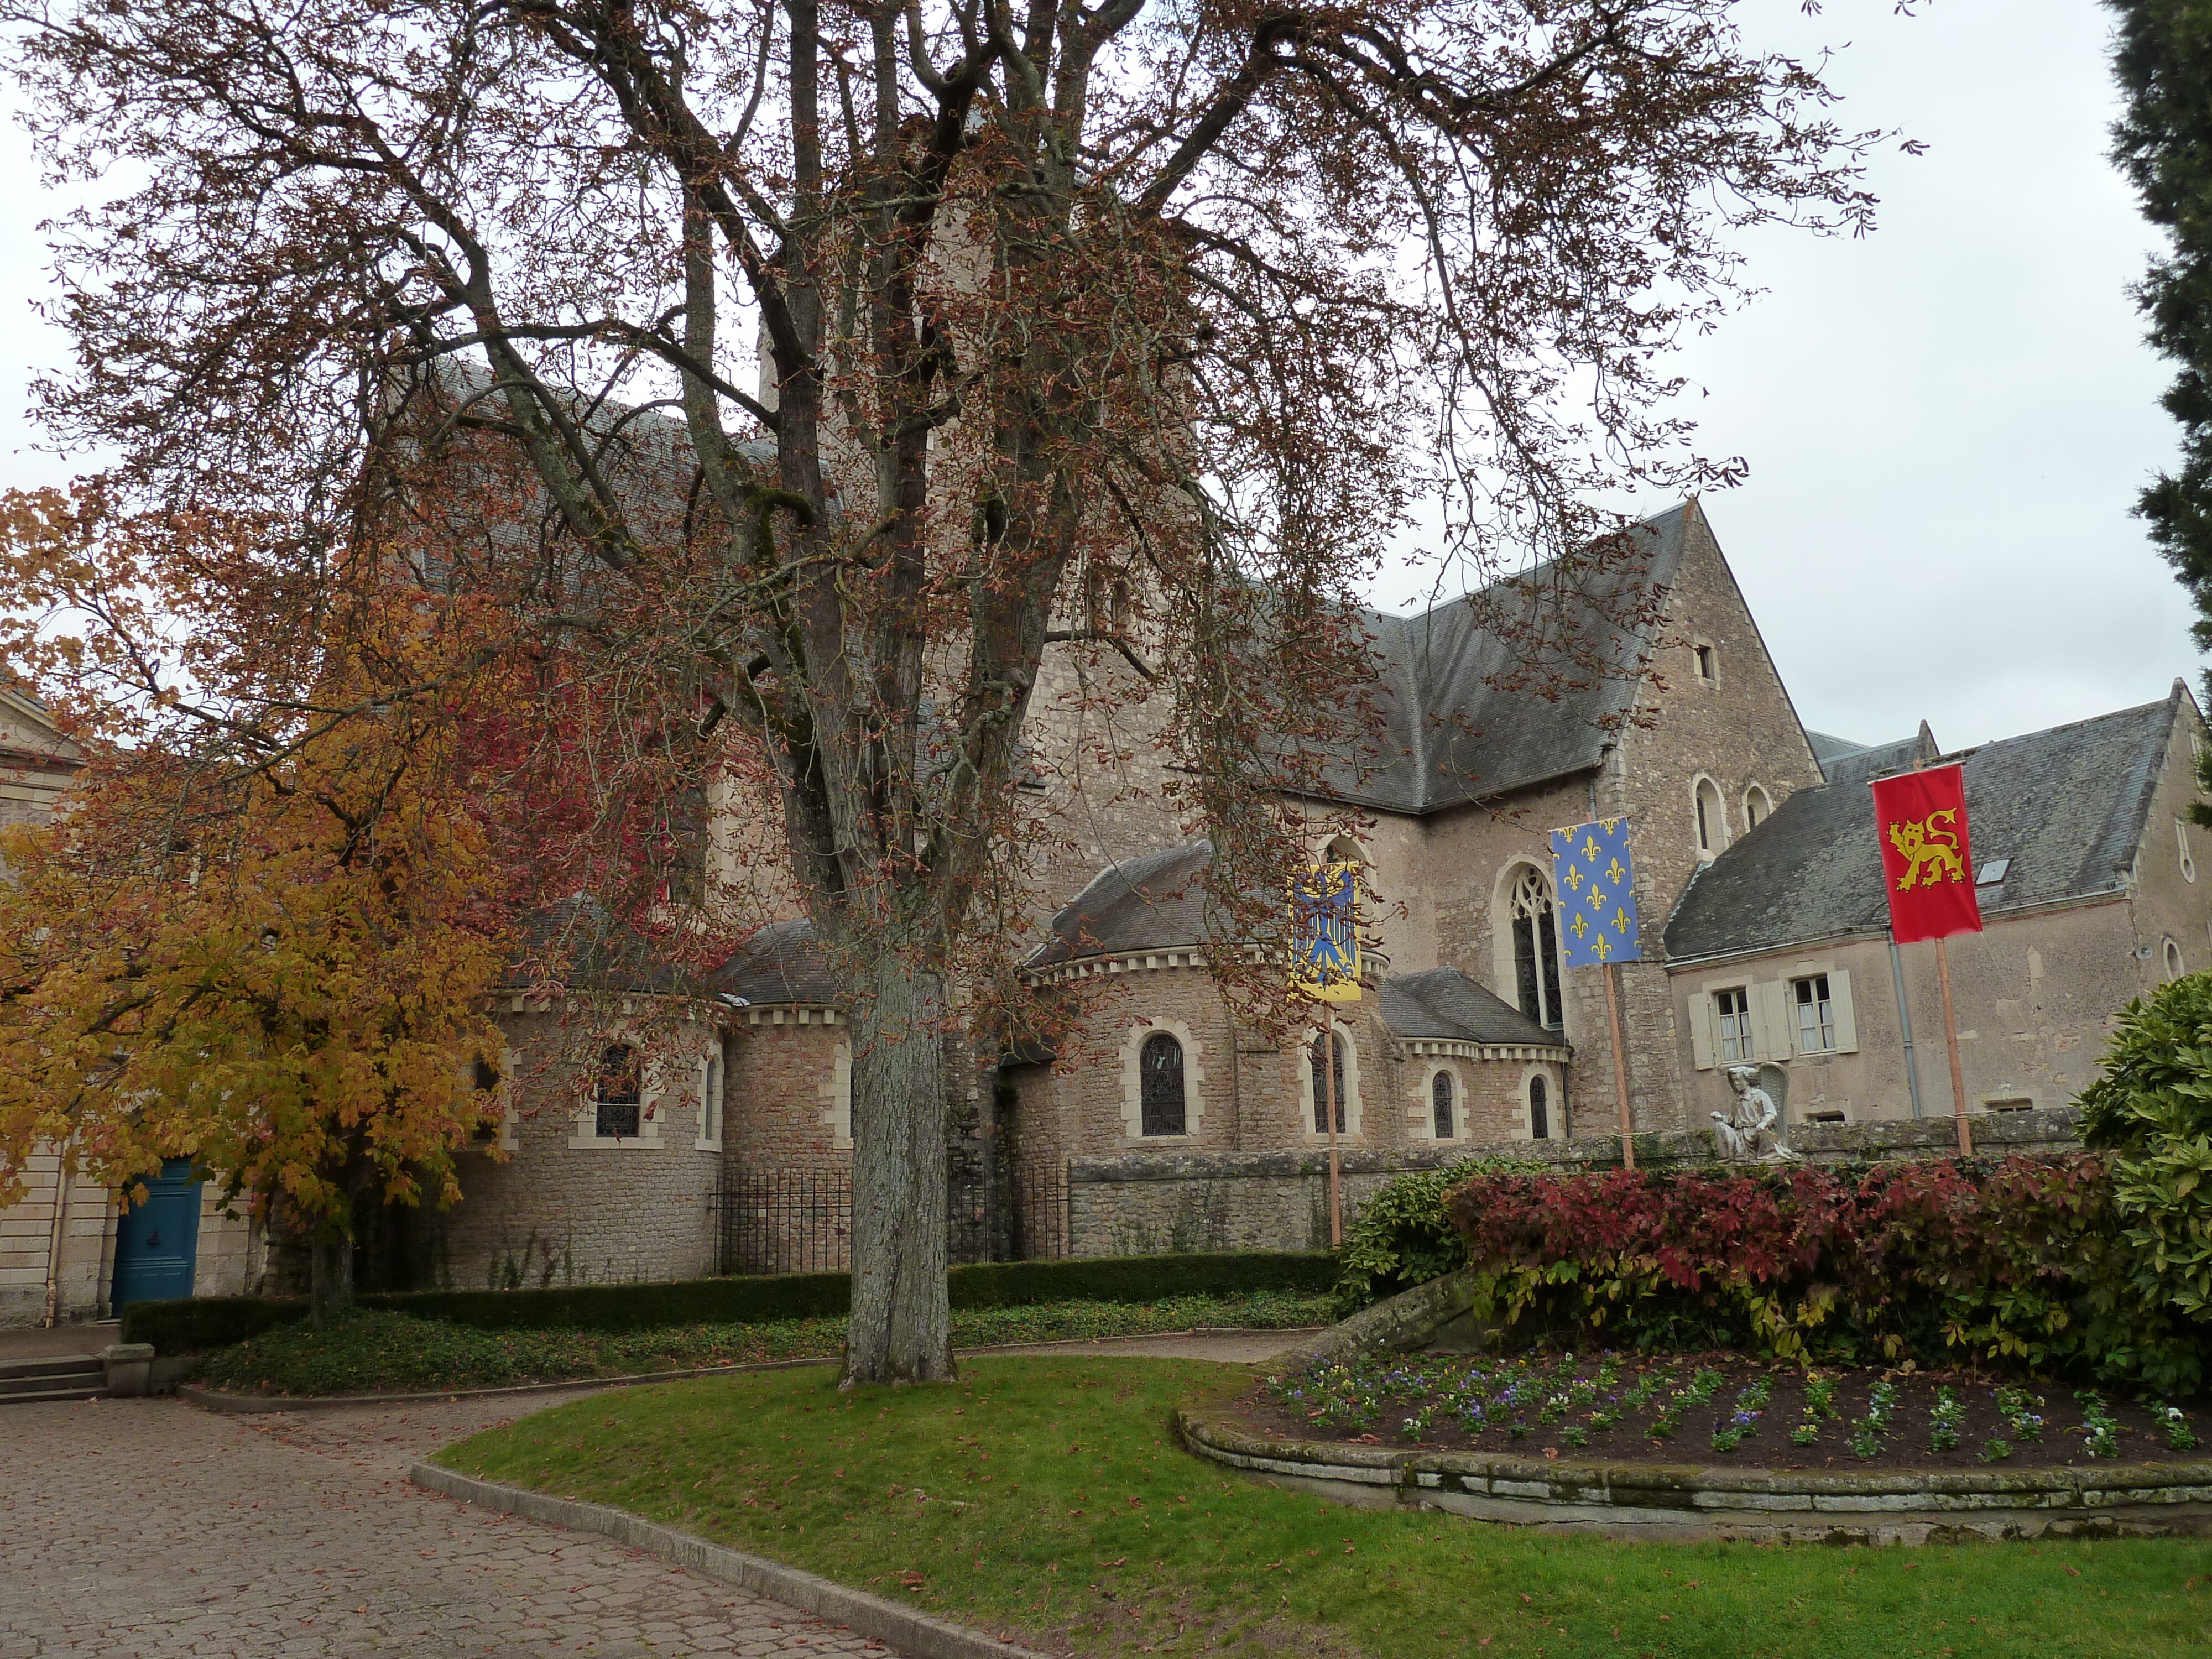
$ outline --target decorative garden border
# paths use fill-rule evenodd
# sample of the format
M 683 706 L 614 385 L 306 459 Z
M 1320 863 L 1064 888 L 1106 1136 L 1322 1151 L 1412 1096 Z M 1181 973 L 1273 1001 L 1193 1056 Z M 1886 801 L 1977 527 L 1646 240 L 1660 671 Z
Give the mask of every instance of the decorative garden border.
M 1550 1462 L 1441 1450 L 1280 1440 L 1259 1436 L 1218 1409 L 1176 1413 L 1177 1435 L 1194 1455 L 1250 1474 L 1362 1505 L 1407 1504 L 1502 1522 L 1649 1537 L 1736 1537 L 1841 1543 L 1923 1543 L 2035 1537 L 2212 1534 L 2212 1460 L 2162 1465 L 1955 1470 L 1772 1471 L 1665 1463 Z

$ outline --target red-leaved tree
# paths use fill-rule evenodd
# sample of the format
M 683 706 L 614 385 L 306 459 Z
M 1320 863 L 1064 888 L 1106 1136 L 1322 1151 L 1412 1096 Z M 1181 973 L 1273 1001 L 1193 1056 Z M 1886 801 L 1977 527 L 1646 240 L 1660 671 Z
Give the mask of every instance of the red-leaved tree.
M 520 799 L 547 803 L 533 869 L 650 903 L 704 801 L 754 872 L 700 896 L 805 910 L 850 997 L 854 1036 L 854 1268 L 848 1379 L 947 1376 L 944 1036 L 1012 996 L 1039 838 L 1018 775 L 1148 758 L 1181 825 L 1212 836 L 1224 933 L 1272 943 L 1318 757 L 1363 741 L 1368 660 L 1352 604 L 1417 496 L 1446 499 L 1450 555 L 1482 576 L 1528 556 L 1572 559 L 1605 521 L 1588 503 L 1621 484 L 1692 489 L 1733 470 L 1698 459 L 1664 408 L 1663 350 L 1738 294 L 1730 232 L 1771 218 L 1855 228 L 1871 211 L 1814 71 L 1743 47 L 1727 0 L 1222 0 L 1010 5 L 1000 0 L 304 0 L 275 9 L 217 0 L 15 0 L 15 73 L 43 151 L 62 173 L 133 182 L 57 233 L 63 304 L 80 362 L 41 393 L 54 432 L 120 454 L 107 489 L 134 513 L 254 526 L 157 631 L 101 654 L 104 696 L 167 689 L 166 720 L 210 742 L 286 725 L 291 653 L 322 650 L 348 583 L 411 583 L 422 605 L 485 605 L 538 690 L 514 747 Z M 1057 647 L 1076 665 L 1078 728 L 1041 724 L 1032 703 Z M 685 938 L 742 935 L 742 916 L 704 914 Z M 179 636 L 207 642 L 181 681 L 163 653 Z

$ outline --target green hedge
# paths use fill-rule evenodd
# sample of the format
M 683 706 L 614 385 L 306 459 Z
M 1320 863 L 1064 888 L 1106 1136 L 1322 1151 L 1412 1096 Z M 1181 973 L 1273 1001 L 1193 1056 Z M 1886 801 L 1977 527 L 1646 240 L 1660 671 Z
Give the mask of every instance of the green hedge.
M 842 1316 L 849 1308 L 849 1275 L 836 1273 L 500 1291 L 434 1291 L 363 1295 L 361 1304 L 481 1328 L 630 1330 Z M 969 1310 L 1071 1301 L 1146 1302 L 1166 1297 L 1271 1290 L 1325 1291 L 1336 1279 L 1336 1258 L 1328 1252 L 1254 1252 L 964 1265 L 949 1273 L 951 1305 Z M 299 1298 L 206 1297 L 132 1304 L 123 1310 L 122 1340 L 150 1343 L 167 1353 L 202 1351 L 238 1342 L 307 1313 L 307 1303 Z

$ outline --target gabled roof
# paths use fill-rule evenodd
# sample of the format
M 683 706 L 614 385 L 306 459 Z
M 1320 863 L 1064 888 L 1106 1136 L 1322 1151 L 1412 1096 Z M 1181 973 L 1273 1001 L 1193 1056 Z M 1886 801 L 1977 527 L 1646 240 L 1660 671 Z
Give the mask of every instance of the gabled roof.
M 1387 981 L 1380 990 L 1380 1012 L 1385 1026 L 1394 1036 L 1488 1044 L 1531 1045 L 1565 1049 L 1569 1047 L 1563 1033 L 1547 1030 L 1456 969 L 1443 967 Z
M 1334 763 L 1323 776 L 1330 798 L 1396 812 L 1425 813 L 1596 766 L 1637 697 L 1648 628 L 1618 626 L 1621 613 L 1644 610 L 1654 590 L 1674 585 L 1695 504 L 1686 502 L 1632 526 L 1622 546 L 1570 575 L 1554 563 L 1411 617 L 1364 612 L 1378 661 L 1377 697 L 1385 720 L 1382 751 L 1368 759 L 1366 775 L 1356 760 Z M 1529 659 L 1528 647 L 1504 637 L 1492 624 L 1499 617 L 1540 629 L 1543 638 L 1572 643 Z
M 1963 764 L 1972 856 L 1978 867 L 1999 858 L 2011 860 L 2004 881 L 1978 893 L 1984 915 L 2122 890 L 2141 842 L 2171 735 L 2189 694 L 2179 680 L 2166 700 L 1990 744 L 1952 757 Z M 1887 927 L 1887 904 L 1868 778 L 1856 777 L 1798 792 L 1694 877 L 1665 924 L 1664 944 L 1669 959 L 1681 961 L 1749 952 L 1853 933 L 1881 933 Z
M 1866 782 L 1911 768 L 1916 759 L 1932 764 L 1942 753 L 1927 723 L 1923 721 L 1915 736 L 1889 743 L 1816 754 L 1827 783 Z
M 1200 945 L 1208 939 L 1206 898 L 1200 878 L 1213 853 L 1210 841 L 1202 840 L 1118 862 L 1102 870 L 1050 922 L 1051 938 L 1029 957 L 1026 967 L 1039 968 L 1086 957 Z

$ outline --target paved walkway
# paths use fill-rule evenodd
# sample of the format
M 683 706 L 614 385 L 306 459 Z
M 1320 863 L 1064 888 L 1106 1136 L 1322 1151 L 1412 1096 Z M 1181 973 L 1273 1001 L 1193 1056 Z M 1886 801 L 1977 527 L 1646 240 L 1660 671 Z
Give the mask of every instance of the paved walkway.
M 216 1417 L 171 1399 L 0 1407 L 0 1659 L 222 1657 L 226 1659 L 356 1659 L 356 1656 L 618 1656 L 888 1655 L 884 1646 L 757 1595 L 693 1577 L 604 1540 L 478 1510 L 409 1486 L 404 1470 L 425 1451 L 528 1412 L 578 1395 L 253 1418 Z

